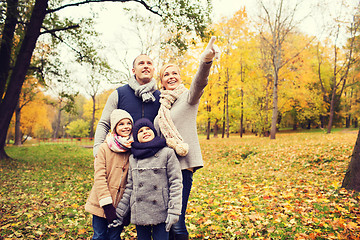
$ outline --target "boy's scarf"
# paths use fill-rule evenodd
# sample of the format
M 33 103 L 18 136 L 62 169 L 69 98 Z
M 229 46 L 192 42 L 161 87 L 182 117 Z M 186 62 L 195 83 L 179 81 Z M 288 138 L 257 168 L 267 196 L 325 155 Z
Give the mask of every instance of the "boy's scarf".
M 183 139 L 179 132 L 174 124 L 170 114 L 170 110 L 173 104 L 178 98 L 181 94 L 187 90 L 183 84 L 181 84 L 173 90 L 161 90 L 160 101 L 161 104 L 158 112 L 159 116 L 159 125 L 161 133 L 163 134 L 166 140 L 168 146 L 174 149 L 177 154 L 181 156 L 186 156 L 189 148 L 188 144 L 183 142 Z
M 114 133 L 111 132 L 107 134 L 106 139 L 108 146 L 113 152 L 125 152 L 130 150 L 131 148 L 131 144 L 133 141 L 133 140 L 132 136 L 128 137 L 123 137 L 119 136 Z
M 137 142 L 136 141 L 132 143 L 131 153 L 132 153 L 134 157 L 138 159 L 142 159 L 147 158 L 153 156 L 161 149 L 166 146 L 166 140 L 157 136 L 153 138 L 155 139 L 148 142 L 143 143 Z
M 157 89 L 155 80 L 151 80 L 149 83 L 141 85 L 138 82 L 135 78 L 135 76 L 134 76 L 130 78 L 128 83 L 131 88 L 135 91 L 135 95 L 138 97 L 141 97 L 143 102 L 147 103 L 148 102 L 154 102 L 156 99 L 153 95 L 152 93 Z

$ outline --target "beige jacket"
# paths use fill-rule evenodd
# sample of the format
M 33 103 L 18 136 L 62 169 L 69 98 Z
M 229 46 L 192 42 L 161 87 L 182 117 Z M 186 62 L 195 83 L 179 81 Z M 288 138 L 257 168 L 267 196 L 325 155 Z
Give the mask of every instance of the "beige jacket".
M 90 213 L 97 216 L 105 218 L 105 215 L 102 206 L 112 203 L 115 208 L 120 201 L 124 192 L 127 181 L 127 177 L 129 165 L 129 159 L 130 151 L 123 153 L 116 153 L 109 149 L 106 142 L 103 142 L 100 146 L 96 157 L 94 163 L 94 183 L 88 199 L 85 205 L 85 210 Z

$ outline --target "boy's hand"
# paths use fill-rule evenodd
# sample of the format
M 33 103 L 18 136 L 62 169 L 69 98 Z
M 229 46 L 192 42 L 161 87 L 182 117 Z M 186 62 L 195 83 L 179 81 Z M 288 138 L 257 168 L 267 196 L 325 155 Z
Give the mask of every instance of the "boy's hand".
M 172 225 L 176 223 L 176 221 L 177 223 L 179 219 L 179 215 L 172 214 L 168 214 L 167 218 L 165 222 L 166 226 L 166 231 L 169 232 Z

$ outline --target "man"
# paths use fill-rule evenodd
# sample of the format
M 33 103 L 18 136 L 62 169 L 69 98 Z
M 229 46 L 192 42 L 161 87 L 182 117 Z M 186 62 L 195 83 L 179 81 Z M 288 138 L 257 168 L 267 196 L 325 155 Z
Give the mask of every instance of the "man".
M 99 146 L 104 140 L 110 128 L 110 114 L 115 109 L 122 109 L 129 112 L 135 122 L 141 118 L 148 118 L 152 123 L 157 114 L 160 106 L 159 100 L 160 96 L 160 92 L 156 87 L 156 82 L 153 78 L 154 71 L 155 71 L 152 60 L 149 56 L 142 54 L 135 58 L 132 71 L 134 75 L 129 79 L 129 83 L 116 89 L 109 97 L 103 110 L 101 118 L 97 126 L 94 139 L 93 155 L 96 156 Z

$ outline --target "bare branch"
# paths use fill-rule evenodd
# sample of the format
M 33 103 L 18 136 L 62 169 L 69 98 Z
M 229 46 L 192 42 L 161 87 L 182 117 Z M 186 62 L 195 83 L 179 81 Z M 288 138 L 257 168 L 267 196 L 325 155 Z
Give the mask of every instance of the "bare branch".
M 63 28 L 57 29 L 47 30 L 40 33 L 40 35 L 50 33 L 50 34 L 60 31 L 65 31 L 70 29 L 74 29 L 79 27 L 81 26 L 77 24 L 77 25 L 70 26 Z
M 80 57 L 81 59 L 87 56 L 83 56 L 83 54 L 82 53 L 71 46 L 60 37 L 55 34 L 55 31 L 49 30 L 48 31 L 45 27 L 46 31 L 45 32 L 49 33 L 54 37 L 63 43 L 67 46 L 72 50 L 77 53 Z
M 145 7 L 146 9 L 147 10 L 157 15 L 162 16 L 158 11 L 153 10 L 153 7 L 149 6 L 147 3 L 142 0 L 87 0 L 83 1 L 75 3 L 67 4 L 54 9 L 51 9 L 47 10 L 47 13 L 50 13 L 58 11 L 68 7 L 71 7 L 78 6 L 90 3 L 103 2 L 135 2 L 139 3 Z
M 284 60 L 283 64 L 280 65 L 280 69 L 281 68 L 291 61 L 298 56 L 310 45 L 312 41 L 316 39 L 316 37 L 313 37 L 310 41 L 309 39 L 309 43 L 308 41 L 307 44 L 299 51 L 294 55 L 285 61 Z

